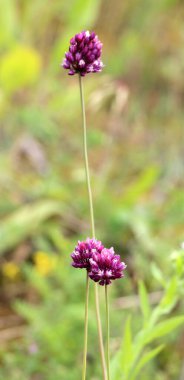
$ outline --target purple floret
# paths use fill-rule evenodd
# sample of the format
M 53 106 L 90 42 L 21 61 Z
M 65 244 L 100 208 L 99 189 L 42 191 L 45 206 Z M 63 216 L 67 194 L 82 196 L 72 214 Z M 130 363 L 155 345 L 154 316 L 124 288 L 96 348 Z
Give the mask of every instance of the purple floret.
M 87 238 L 86 241 L 81 242 L 79 241 L 74 251 L 71 255 L 72 260 L 73 258 L 72 266 L 76 268 L 84 268 L 88 270 L 90 270 L 90 258 L 91 260 L 93 254 L 100 254 L 104 248 L 104 247 L 101 242 L 93 238 L 94 239 Z
M 126 266 L 124 262 L 121 262 L 121 259 L 119 255 L 116 255 L 113 248 L 108 249 L 104 248 L 101 252 L 102 253 L 95 252 L 93 253 L 92 258 L 89 259 L 90 264 L 89 277 L 96 282 L 99 282 L 100 285 L 106 285 L 110 284 L 113 280 L 120 278 L 124 276 L 123 271 L 125 270 Z
M 77 34 L 71 38 L 70 42 L 69 51 L 65 53 L 65 57 L 62 64 L 62 67 L 70 71 L 68 73 L 69 75 L 80 74 L 81 76 L 85 76 L 88 73 L 100 72 L 104 66 L 101 60 L 102 44 L 99 40 L 97 35 L 93 32 L 85 31 L 81 31 L 83 32 Z

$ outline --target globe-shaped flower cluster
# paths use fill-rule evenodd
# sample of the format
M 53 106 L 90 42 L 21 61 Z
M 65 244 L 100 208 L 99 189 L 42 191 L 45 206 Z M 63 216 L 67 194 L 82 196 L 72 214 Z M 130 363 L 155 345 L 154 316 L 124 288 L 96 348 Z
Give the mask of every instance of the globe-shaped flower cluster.
M 87 238 L 86 241 L 81 241 L 83 242 L 78 241 L 78 243 L 74 251 L 71 255 L 72 259 L 73 259 L 72 266 L 76 268 L 84 268 L 88 270 L 89 270 L 91 266 L 90 263 L 90 259 L 92 258 L 92 254 L 97 253 L 101 253 L 104 247 L 101 242 L 95 239 L 93 239 Z
M 65 53 L 65 57 L 62 64 L 63 68 L 69 70 L 68 73 L 70 75 L 78 74 L 84 77 L 88 73 L 93 73 L 102 71 L 103 66 L 104 66 L 101 60 L 102 44 L 99 40 L 97 35 L 93 32 L 85 31 L 81 31 L 83 32 L 77 34 L 71 38 L 70 42 L 69 51 Z
M 124 275 L 123 271 L 126 269 L 125 263 L 121 261 L 120 255 L 116 255 L 113 248 L 108 249 L 104 247 L 100 241 L 93 239 L 87 238 L 86 241 L 81 242 L 79 241 L 74 251 L 71 256 L 73 260 L 72 266 L 76 268 L 85 268 L 88 272 L 89 277 L 94 281 L 99 283 L 101 285 L 107 285 L 111 284 L 112 280 L 118 279 L 123 277 Z

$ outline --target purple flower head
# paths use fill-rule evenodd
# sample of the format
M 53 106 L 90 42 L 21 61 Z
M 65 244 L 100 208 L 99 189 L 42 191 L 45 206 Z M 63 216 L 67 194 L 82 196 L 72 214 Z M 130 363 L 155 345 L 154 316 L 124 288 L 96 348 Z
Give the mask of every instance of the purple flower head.
M 71 255 L 72 260 L 73 258 L 72 266 L 76 268 L 85 268 L 90 271 L 90 258 L 91 260 L 93 254 L 100 254 L 104 248 L 104 247 L 101 242 L 93 238 L 94 239 L 87 238 L 86 241 L 81 242 L 79 241 L 74 251 Z
M 62 67 L 70 71 L 68 73 L 69 75 L 80 74 L 81 76 L 85 76 L 88 73 L 100 72 L 104 66 L 101 60 L 102 44 L 99 40 L 97 35 L 93 32 L 86 31 L 82 31 L 82 32 L 75 35 L 70 41 L 69 51 L 65 53 L 65 57 L 62 64 Z
M 123 271 L 126 267 L 125 263 L 120 261 L 122 260 L 121 259 L 119 255 L 115 255 L 114 249 L 112 248 L 108 249 L 104 248 L 101 252 L 102 253 L 94 252 L 93 254 L 89 261 L 90 262 L 90 266 L 89 277 L 96 282 L 99 282 L 100 285 L 107 285 L 111 283 L 111 281 L 120 278 L 124 276 Z

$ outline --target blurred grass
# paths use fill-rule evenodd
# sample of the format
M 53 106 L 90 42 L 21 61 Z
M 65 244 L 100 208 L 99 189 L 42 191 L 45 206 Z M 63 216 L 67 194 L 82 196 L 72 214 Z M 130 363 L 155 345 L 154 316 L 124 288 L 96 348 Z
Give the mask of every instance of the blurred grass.
M 184 91 L 183 77 L 184 63 L 183 43 L 184 39 L 184 28 L 183 24 L 184 8 L 183 2 L 178 0 L 162 0 L 158 1 L 132 0 L 128 2 L 89 0 L 55 1 L 0 0 L 0 147 L 0 246 L 1 260 L 17 260 L 17 252 L 28 246 L 28 260 L 32 262 L 33 253 L 39 250 L 53 251 L 62 256 L 70 255 L 69 248 L 63 248 L 61 239 L 70 239 L 73 244 L 79 238 L 89 235 L 89 218 L 82 150 L 81 113 L 77 78 L 67 76 L 60 65 L 70 37 L 81 29 L 96 30 L 103 43 L 103 59 L 105 66 L 103 74 L 85 77 L 85 91 L 87 110 L 89 148 L 97 230 L 97 236 L 106 244 L 114 246 L 128 264 L 129 278 L 115 289 L 116 295 L 127 294 L 137 291 L 137 285 L 140 278 L 144 279 L 149 290 L 155 290 L 160 286 L 152 274 L 152 264 L 157 265 L 166 276 L 170 270 L 166 264 L 168 254 L 184 240 L 184 199 L 183 195 L 184 175 L 183 163 L 184 117 L 183 109 Z M 157 380 L 173 379 L 178 378 L 177 369 L 170 368 L 169 359 L 164 365 L 168 378 L 161 367 L 157 369 Z M 65 378 L 69 379 L 69 372 L 63 369 Z M 120 317 L 116 315 L 113 322 L 115 326 Z M 19 373 L 14 379 L 24 377 Z M 90 368 L 93 377 L 93 361 Z M 70 364 L 76 360 L 71 356 Z M 62 292 L 72 292 L 66 288 Z M 76 373 L 70 376 L 75 379 Z

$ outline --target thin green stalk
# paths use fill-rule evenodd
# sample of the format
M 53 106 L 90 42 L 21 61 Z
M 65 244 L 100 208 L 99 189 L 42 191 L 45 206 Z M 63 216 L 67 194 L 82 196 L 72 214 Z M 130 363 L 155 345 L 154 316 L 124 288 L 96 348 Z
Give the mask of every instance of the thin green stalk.
M 89 166 L 88 160 L 87 141 L 86 117 L 85 110 L 84 98 L 83 87 L 82 78 L 79 74 L 79 80 L 80 94 L 82 111 L 83 127 L 83 142 L 84 152 L 85 168 L 87 185 L 89 202 L 90 213 L 91 227 L 92 236 L 95 238 L 95 229 L 94 218 L 93 203 L 91 187 L 90 179 Z M 103 376 L 103 380 L 107 380 L 106 367 L 104 350 L 102 332 L 101 322 L 100 318 L 99 297 L 97 284 L 95 284 L 95 301 L 96 313 L 98 332 L 99 342 L 101 361 Z
M 110 363 L 109 346 L 109 314 L 109 308 L 108 291 L 108 285 L 105 285 L 105 296 L 106 312 L 106 344 L 106 355 L 107 371 L 107 380 L 110 380 Z
M 95 283 L 95 301 L 96 315 L 98 332 L 99 346 L 100 352 L 101 362 L 103 377 L 104 380 L 107 380 L 107 373 L 105 357 L 103 341 L 102 331 L 100 315 L 99 298 L 98 285 L 99 284 Z
M 84 343 L 83 360 L 82 378 L 82 380 L 85 380 L 86 378 L 86 366 L 87 350 L 88 332 L 88 312 L 89 294 L 89 278 L 87 270 L 86 272 L 86 292 L 85 309 L 85 317 L 84 334 Z
M 87 137 L 86 118 L 85 109 L 84 98 L 83 87 L 82 78 L 79 74 L 80 97 L 81 99 L 82 114 L 83 124 L 83 142 L 84 154 L 85 168 L 87 185 L 89 202 L 90 211 L 90 215 L 91 225 L 92 236 L 95 237 L 95 231 L 94 218 L 93 203 L 91 185 L 90 181 L 89 164 L 88 160 L 87 141 Z

